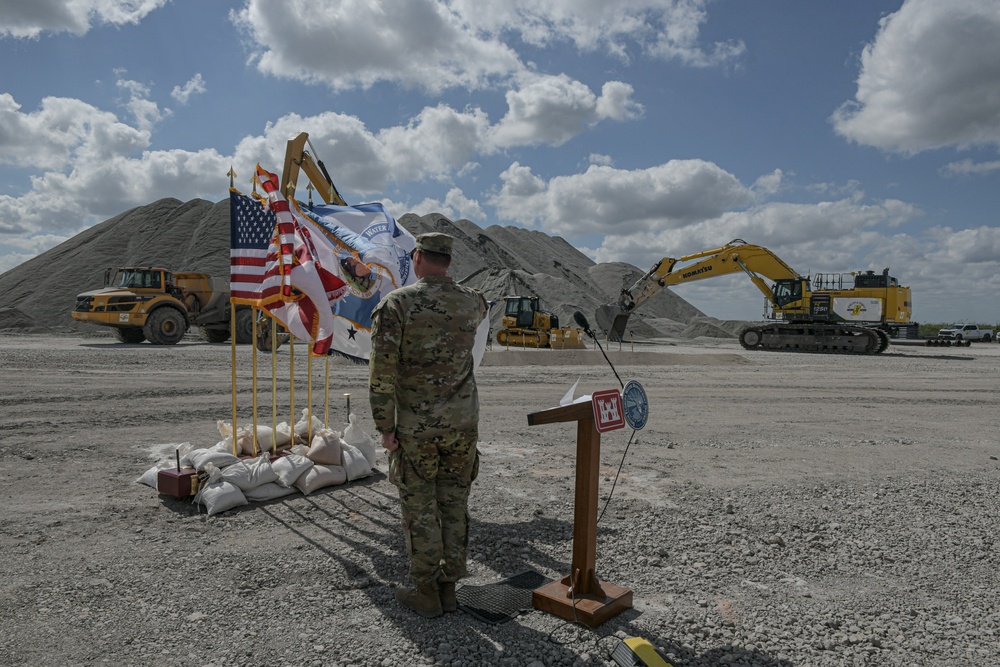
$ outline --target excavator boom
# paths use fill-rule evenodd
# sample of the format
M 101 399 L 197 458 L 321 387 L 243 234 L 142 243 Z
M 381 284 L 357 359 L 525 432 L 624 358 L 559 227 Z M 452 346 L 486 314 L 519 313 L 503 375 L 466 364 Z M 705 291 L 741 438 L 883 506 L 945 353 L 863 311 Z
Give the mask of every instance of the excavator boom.
M 772 280 L 785 280 L 802 278 L 799 274 L 771 251 L 761 246 L 748 244 L 741 239 L 735 239 L 724 246 L 676 258 L 663 258 L 627 289 L 623 289 L 618 303 L 601 306 L 596 313 L 598 323 L 612 341 L 622 341 L 629 317 L 635 309 L 670 286 L 693 282 L 743 271 L 772 304 L 775 300 L 773 292 L 765 278 Z
M 288 199 L 294 198 L 297 180 L 300 169 L 306 174 L 313 186 L 327 204 L 347 205 L 334 184 L 322 161 L 314 158 L 306 148 L 309 143 L 308 133 L 303 132 L 287 142 L 284 166 L 282 173 L 281 192 Z
M 888 332 L 910 326 L 912 306 L 909 288 L 902 286 L 884 270 L 880 276 L 871 271 L 843 274 L 817 274 L 814 280 L 799 274 L 770 250 L 735 239 L 724 246 L 680 257 L 661 259 L 631 287 L 623 290 L 617 303 L 602 306 L 595 312 L 598 323 L 612 341 L 622 341 L 631 312 L 667 287 L 743 271 L 766 298 L 769 305 L 766 319 L 779 321 L 773 324 L 748 326 L 740 333 L 740 342 L 747 349 L 789 350 L 860 354 L 879 353 L 888 347 Z

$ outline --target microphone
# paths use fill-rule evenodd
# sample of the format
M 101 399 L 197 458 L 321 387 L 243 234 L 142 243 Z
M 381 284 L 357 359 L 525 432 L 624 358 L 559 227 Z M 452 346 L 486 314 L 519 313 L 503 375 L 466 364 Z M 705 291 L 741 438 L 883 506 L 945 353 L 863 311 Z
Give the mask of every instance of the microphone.
M 590 327 L 587 319 L 581 311 L 578 310 L 573 313 L 573 317 L 578 326 L 583 329 L 585 333 L 591 337 L 597 345 L 605 359 L 608 363 L 622 388 L 624 388 L 624 384 L 600 343 L 593 331 Z

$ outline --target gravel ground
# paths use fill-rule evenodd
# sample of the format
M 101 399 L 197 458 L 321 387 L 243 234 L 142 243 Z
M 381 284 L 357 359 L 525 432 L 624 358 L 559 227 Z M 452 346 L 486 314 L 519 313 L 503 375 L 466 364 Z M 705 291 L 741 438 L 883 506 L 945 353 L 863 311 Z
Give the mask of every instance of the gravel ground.
M 621 637 L 642 636 L 675 665 L 1000 665 L 1000 574 L 998 564 L 1000 420 L 994 389 L 1000 368 L 1000 345 L 957 348 L 894 347 L 876 358 L 746 352 L 733 342 L 704 340 L 611 352 L 622 378 L 642 381 L 651 400 L 651 422 L 631 445 L 598 531 L 598 576 L 634 591 L 634 607 L 593 630 L 532 610 L 507 623 L 491 626 L 461 612 L 426 621 L 396 606 L 392 589 L 406 580 L 397 499 L 384 473 L 344 486 L 240 508 L 209 518 L 189 502 L 164 498 L 132 481 L 177 443 L 215 444 L 217 420 L 231 415 L 230 347 L 186 340 L 176 347 L 126 346 L 103 337 L 7 336 L 0 339 L 0 406 L 0 548 L 4 552 L 0 590 L 0 665 L 300 666 L 399 665 L 503 666 L 614 665 L 609 656 Z M 571 425 L 528 427 L 525 414 L 552 406 L 578 378 L 580 394 L 617 386 L 598 352 L 495 352 L 480 369 L 482 469 L 471 498 L 470 584 L 487 584 L 530 567 L 556 579 L 568 573 L 571 558 L 575 432 Z M 331 425 L 346 421 L 342 393 L 351 392 L 360 424 L 371 433 L 365 390 L 366 368 L 340 362 L 331 364 Z M 618 430 L 602 437 L 601 503 L 610 493 L 630 433 Z M 239 419 L 248 420 L 252 393 L 251 349 L 239 349 L 237 367 Z M 258 357 L 261 413 L 270 414 L 271 360 Z M 298 347 L 295 410 L 305 407 L 308 392 L 303 348 Z M 279 352 L 278 403 L 289 413 L 288 353 Z M 313 404 L 324 419 L 323 364 L 315 363 Z

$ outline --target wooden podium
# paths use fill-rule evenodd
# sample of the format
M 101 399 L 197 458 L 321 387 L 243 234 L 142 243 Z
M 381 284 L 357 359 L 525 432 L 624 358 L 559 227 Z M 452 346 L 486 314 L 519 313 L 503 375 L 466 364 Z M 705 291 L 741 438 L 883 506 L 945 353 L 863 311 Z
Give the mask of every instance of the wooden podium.
M 581 622 L 592 629 L 632 606 L 632 591 L 598 579 L 596 573 L 596 549 L 600 452 L 600 433 L 596 426 L 593 404 L 587 401 L 527 414 L 528 422 L 530 426 L 577 421 L 577 452 L 573 544 L 571 573 L 560 580 L 541 586 L 532 592 L 532 603 L 535 608 L 569 620 Z

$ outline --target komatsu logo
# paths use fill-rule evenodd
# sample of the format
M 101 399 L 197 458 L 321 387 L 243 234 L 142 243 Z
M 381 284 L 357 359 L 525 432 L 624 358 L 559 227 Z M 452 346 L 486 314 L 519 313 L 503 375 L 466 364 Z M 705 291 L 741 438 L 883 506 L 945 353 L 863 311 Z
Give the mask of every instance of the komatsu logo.
M 682 278 L 684 279 L 703 273 L 708 272 L 713 270 L 713 267 L 709 266 L 706 266 L 699 269 L 692 271 L 686 272 L 682 274 Z

